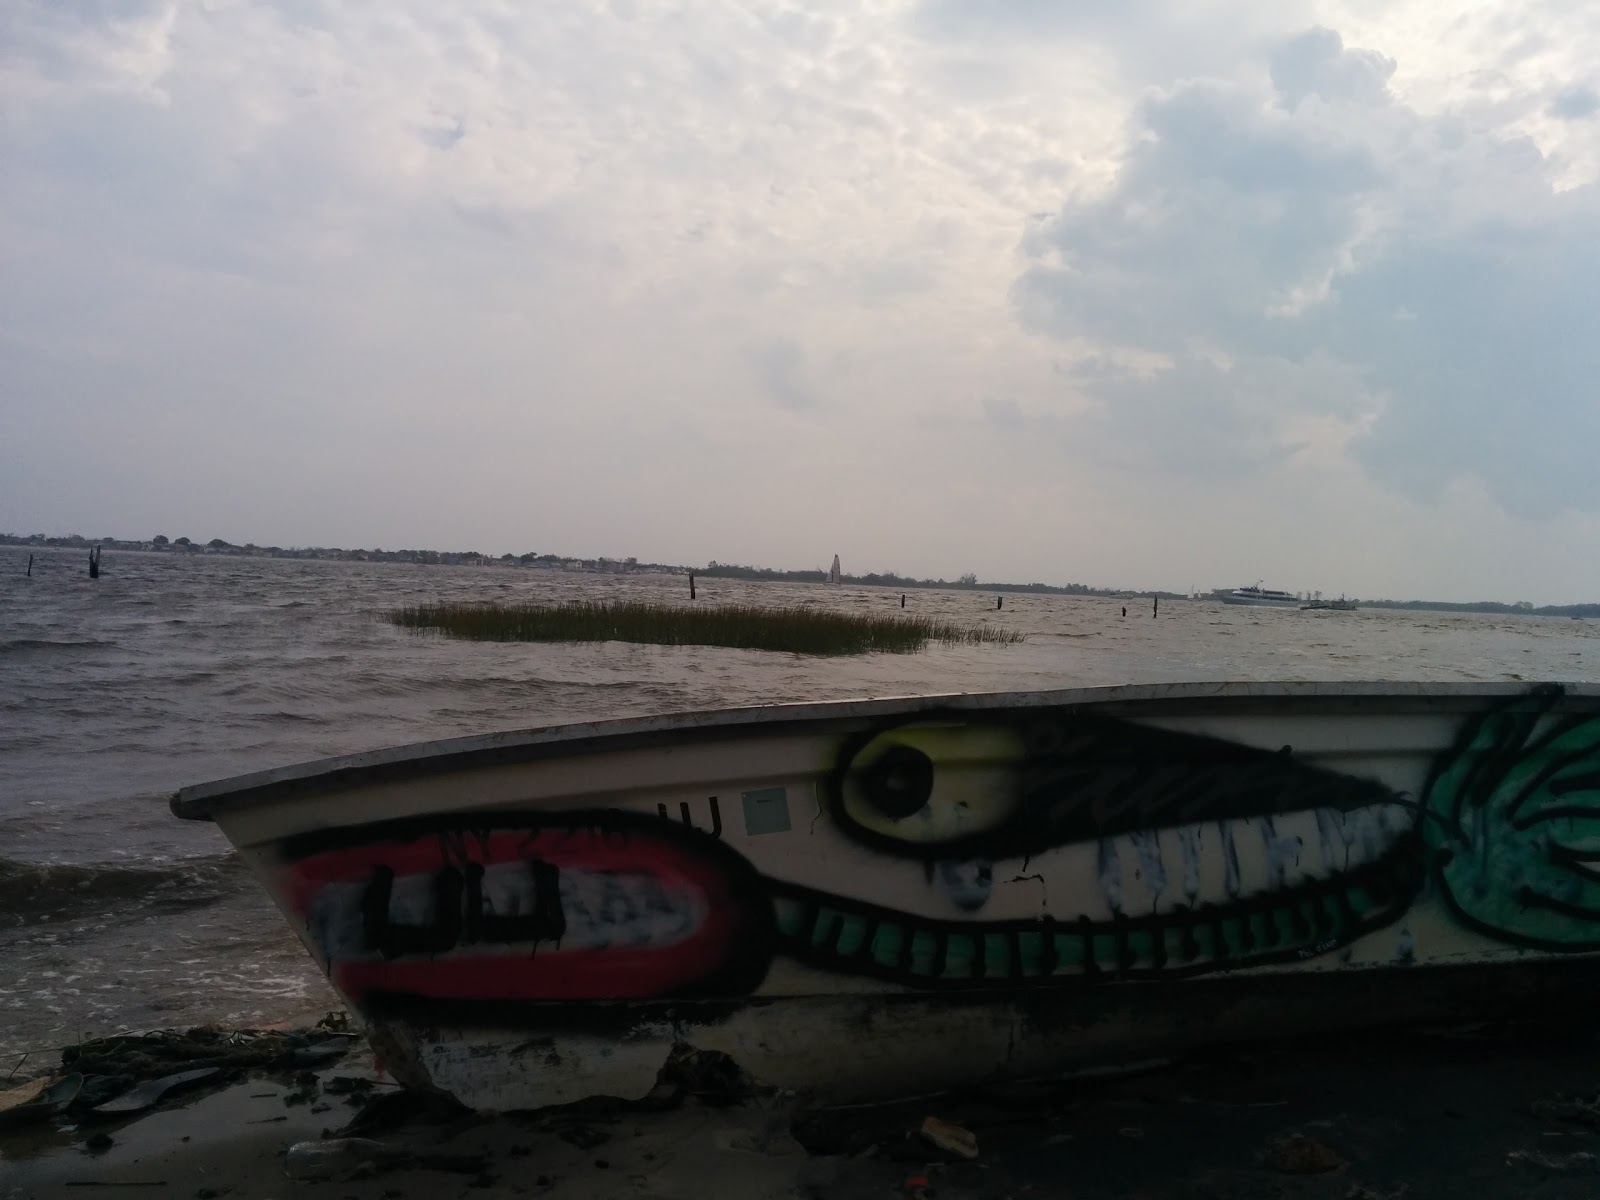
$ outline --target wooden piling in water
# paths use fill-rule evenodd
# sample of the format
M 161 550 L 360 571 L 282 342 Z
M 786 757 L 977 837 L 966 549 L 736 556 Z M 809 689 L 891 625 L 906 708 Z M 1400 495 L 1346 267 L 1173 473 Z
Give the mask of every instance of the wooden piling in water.
M 26 573 L 28 577 L 31 577 L 34 556 L 30 554 L 28 561 Z
M 691 572 L 688 577 L 689 581 L 689 588 L 691 600 L 696 599 L 696 592 L 694 574 Z
M 997 597 L 997 603 L 996 607 L 997 611 L 1003 609 L 1003 596 L 1001 597 Z
M 903 610 L 906 605 L 906 596 L 903 592 L 900 598 L 900 606 Z
M 89 577 L 92 579 L 98 579 L 100 574 L 100 547 L 97 546 L 91 550 L 89 558 Z

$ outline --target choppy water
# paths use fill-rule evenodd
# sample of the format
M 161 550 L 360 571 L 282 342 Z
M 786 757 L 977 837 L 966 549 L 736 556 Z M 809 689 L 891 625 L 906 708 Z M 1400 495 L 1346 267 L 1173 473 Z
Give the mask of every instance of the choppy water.
M 1024 646 L 935 648 L 919 654 L 826 659 L 710 648 L 462 643 L 400 630 L 377 618 L 386 607 L 425 599 L 561 599 L 659 595 L 687 599 L 682 578 L 138 554 L 108 556 L 101 579 L 90 582 L 81 555 L 41 553 L 26 578 L 27 550 L 0 547 L 0 1053 L 60 1045 L 82 1034 L 206 1020 L 271 1022 L 336 1002 L 295 939 L 212 826 L 173 819 L 166 799 L 178 786 L 318 757 L 429 739 L 573 720 L 781 701 L 938 692 L 1030 689 L 1146 681 L 1246 679 L 1575 680 L 1595 678 L 1600 625 L 1563 619 L 1396 612 L 1316 613 L 1169 601 L 1152 620 L 1148 602 L 1011 594 L 997 613 L 992 594 L 912 591 L 911 611 L 962 621 L 995 623 L 1028 633 Z M 700 604 L 733 601 L 897 610 L 898 591 L 699 580 Z

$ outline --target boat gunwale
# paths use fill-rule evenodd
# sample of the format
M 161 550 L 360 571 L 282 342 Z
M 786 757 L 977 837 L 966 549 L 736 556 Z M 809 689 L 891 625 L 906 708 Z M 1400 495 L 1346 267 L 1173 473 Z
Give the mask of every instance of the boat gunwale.
M 314 797 L 398 779 L 677 743 L 847 729 L 869 719 L 903 715 L 1056 707 L 1090 706 L 1124 715 L 1179 715 L 1223 699 L 1240 714 L 1249 711 L 1249 700 L 1304 706 L 1309 702 L 1400 701 L 1426 709 L 1467 701 L 1513 699 L 1543 687 L 1559 687 L 1564 698 L 1600 698 L 1600 683 L 1566 683 L 1347 681 L 1245 681 L 1126 684 L 1036 691 L 955 693 L 768 704 L 564 723 L 428 741 L 320 759 L 187 786 L 170 796 L 171 811 L 182 819 L 203 820 L 269 804 Z

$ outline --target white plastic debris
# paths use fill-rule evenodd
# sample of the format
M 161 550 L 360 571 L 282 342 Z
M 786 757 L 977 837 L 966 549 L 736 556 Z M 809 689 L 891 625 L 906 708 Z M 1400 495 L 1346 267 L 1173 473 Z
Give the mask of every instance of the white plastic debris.
M 344 1138 L 295 1143 L 286 1154 L 285 1168 L 289 1178 L 302 1182 L 340 1180 L 376 1173 L 381 1170 L 409 1163 L 413 1156 L 409 1150 L 365 1138 Z

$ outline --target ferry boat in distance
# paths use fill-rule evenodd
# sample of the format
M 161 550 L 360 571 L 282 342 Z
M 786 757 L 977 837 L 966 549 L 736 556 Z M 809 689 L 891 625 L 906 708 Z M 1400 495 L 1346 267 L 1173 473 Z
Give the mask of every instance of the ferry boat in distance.
M 1290 592 L 1263 588 L 1258 580 L 1257 585 L 1240 587 L 1232 590 L 1218 589 L 1215 595 L 1223 604 L 1283 607 L 1298 607 L 1301 602 L 1300 597 Z

